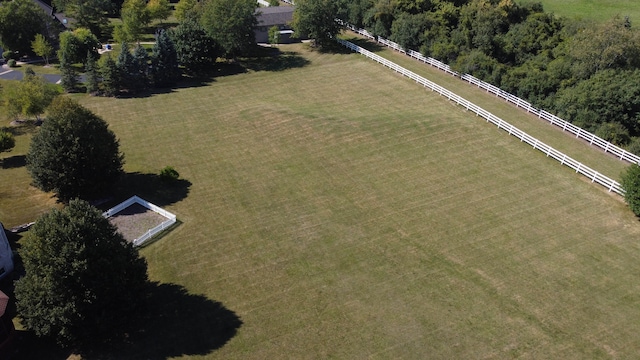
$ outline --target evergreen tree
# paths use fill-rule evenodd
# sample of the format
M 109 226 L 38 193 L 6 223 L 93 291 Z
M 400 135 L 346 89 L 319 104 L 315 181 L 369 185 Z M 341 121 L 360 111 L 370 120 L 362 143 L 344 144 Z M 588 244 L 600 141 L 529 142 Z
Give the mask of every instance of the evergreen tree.
M 120 90 L 121 84 L 120 71 L 117 65 L 115 60 L 108 54 L 104 59 L 100 67 L 100 73 L 102 77 L 102 87 L 103 91 L 106 96 L 114 96 L 118 94 Z
M 61 72 L 61 84 L 63 88 L 66 92 L 74 92 L 77 84 L 77 74 L 70 61 L 67 56 L 62 52 L 59 60 L 59 64 Z
M 133 75 L 133 57 L 131 54 L 128 42 L 124 41 L 121 45 L 121 50 L 117 59 L 116 63 L 119 70 L 122 88 L 130 88 L 131 86 Z
M 146 49 L 138 44 L 135 49 L 132 56 L 131 77 L 132 82 L 131 83 L 132 90 L 136 92 L 141 91 L 148 89 L 149 85 L 148 77 L 149 59 Z
M 85 66 L 86 88 L 88 93 L 96 93 L 99 89 L 99 83 L 98 70 L 96 62 L 94 58 L 90 52 L 87 53 L 87 58 L 85 62 Z
M 173 85 L 178 79 L 180 75 L 178 64 L 176 48 L 167 31 L 161 30 L 157 36 L 157 40 L 153 47 L 152 58 L 152 78 L 155 86 L 160 86 L 158 87 Z

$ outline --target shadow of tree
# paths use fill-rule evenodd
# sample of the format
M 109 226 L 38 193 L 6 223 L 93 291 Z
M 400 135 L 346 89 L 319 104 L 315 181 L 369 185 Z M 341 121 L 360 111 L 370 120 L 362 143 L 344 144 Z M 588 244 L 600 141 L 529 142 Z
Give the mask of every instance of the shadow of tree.
M 242 66 L 247 69 L 254 71 L 282 71 L 295 68 L 300 68 L 308 65 L 310 62 L 306 59 L 295 52 L 288 51 L 282 52 L 278 50 L 270 56 L 263 56 L 254 58 L 244 59 L 241 62 Z
M 1 163 L 3 169 L 7 169 L 23 167 L 26 166 L 26 156 L 24 155 L 16 155 L 1 159 L 0 160 L 0 165 Z
M 133 172 L 134 173 L 125 173 L 113 188 L 114 200 L 103 204 L 110 207 L 134 195 L 137 195 L 161 207 L 172 204 L 184 199 L 188 196 L 192 183 L 185 179 L 179 179 L 172 181 L 167 181 L 161 178 L 158 174 Z
M 130 322 L 130 329 L 125 340 L 112 342 L 106 344 L 97 342 L 87 351 L 76 351 L 62 348 L 49 338 L 39 338 L 29 331 L 18 331 L 16 342 L 16 359 L 45 359 L 60 360 L 68 358 L 71 354 L 80 352 L 83 360 L 138 359 L 160 360 L 187 355 L 205 355 L 225 345 L 237 332 L 242 325 L 242 321 L 233 311 L 228 309 L 219 302 L 213 301 L 201 295 L 189 294 L 184 287 L 174 284 L 150 283 L 150 294 L 144 315 Z
M 344 38 L 344 40 L 348 41 L 367 50 L 375 53 L 382 51 L 385 47 L 372 40 L 362 38 L 358 37 L 351 37 L 349 38 Z M 352 53 L 353 51 L 337 43 L 336 45 L 342 48 L 348 52 L 348 53 Z

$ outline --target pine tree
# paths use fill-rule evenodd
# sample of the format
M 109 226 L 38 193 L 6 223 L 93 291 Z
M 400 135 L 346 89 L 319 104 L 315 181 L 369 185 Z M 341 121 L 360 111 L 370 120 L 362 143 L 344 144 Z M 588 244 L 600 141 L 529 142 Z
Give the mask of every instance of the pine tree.
M 117 65 L 115 60 L 108 54 L 104 59 L 104 60 L 100 68 L 100 72 L 102 77 L 102 86 L 105 96 L 114 96 L 118 94 L 120 90 L 121 84 L 120 71 Z
M 96 62 L 94 58 L 90 52 L 87 53 L 87 58 L 85 62 L 85 68 L 86 86 L 87 92 L 91 94 L 96 93 L 99 89 L 99 84 L 98 71 Z
M 66 92 L 74 92 L 77 84 L 77 75 L 75 70 L 65 54 L 61 54 L 59 61 L 60 62 L 61 78 L 61 84 L 63 88 Z
M 124 41 L 121 45 L 121 50 L 117 59 L 116 63 L 120 73 L 121 84 L 121 88 L 131 89 L 133 78 L 133 56 L 131 55 L 130 48 L 128 42 Z
M 131 74 L 132 78 L 132 90 L 137 92 L 147 90 L 149 86 L 148 73 L 149 63 L 148 65 L 149 59 L 146 49 L 142 46 L 138 45 L 135 49 L 132 56 L 132 64 L 131 68 L 132 72 Z
M 162 30 L 158 33 L 156 42 L 154 45 L 152 55 L 152 78 L 156 87 L 169 86 L 175 84 L 180 75 L 178 65 L 176 48 L 167 31 Z

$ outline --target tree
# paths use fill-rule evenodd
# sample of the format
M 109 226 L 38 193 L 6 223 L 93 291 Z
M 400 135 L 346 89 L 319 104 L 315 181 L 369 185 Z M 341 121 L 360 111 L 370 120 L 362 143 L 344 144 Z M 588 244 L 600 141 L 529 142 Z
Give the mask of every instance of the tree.
M 53 0 L 53 4 L 59 11 L 63 11 L 68 17 L 74 19 L 73 27 L 78 28 L 88 28 L 92 33 L 101 38 L 107 34 L 107 29 L 109 28 L 107 14 L 111 7 L 111 1 L 107 0 Z
M 638 216 L 640 216 L 640 167 L 636 164 L 632 164 L 622 175 L 621 184 L 625 192 L 625 200 L 629 206 L 632 211 Z
M 78 28 L 70 32 L 64 32 L 59 35 L 60 43 L 60 48 L 58 52 L 59 57 L 65 57 L 71 63 L 81 63 L 85 61 L 89 51 L 96 61 L 99 57 L 98 50 L 101 46 L 96 36 L 87 28 Z
M 160 20 L 160 21 L 165 20 L 171 15 L 172 10 L 168 0 L 150 0 L 147 4 L 148 9 L 150 14 L 150 18 Z
M 145 0 L 125 0 L 122 7 L 121 14 L 122 23 L 118 28 L 117 26 L 113 36 L 118 36 L 117 41 L 139 41 L 140 38 L 144 30 L 149 24 L 151 20 L 151 16 Z
M 221 47 L 224 51 L 226 57 L 231 58 L 247 53 L 255 44 L 255 35 L 253 29 L 257 24 L 257 20 L 255 14 L 256 2 L 253 0 L 208 0 L 204 5 L 201 17 L 201 23 L 207 32 Z
M 117 65 L 116 61 L 108 53 L 106 57 L 101 58 L 100 71 L 102 78 L 102 85 L 103 93 L 107 96 L 114 96 L 118 94 L 120 90 L 121 85 L 121 81 L 120 70 Z
M 32 49 L 35 54 L 42 57 L 45 61 L 46 65 L 49 65 L 48 58 L 52 55 L 54 50 L 52 46 L 46 39 L 42 34 L 36 34 L 35 38 L 31 44 Z
M 14 0 L 3 2 L 0 8 L 0 42 L 5 50 L 10 50 L 24 54 L 31 52 L 31 41 L 35 38 L 36 34 L 44 33 L 48 20 L 41 8 L 34 2 L 30 0 Z
M 174 15 L 179 22 L 182 22 L 189 18 L 195 18 L 197 17 L 195 12 L 198 6 L 198 0 L 180 0 L 175 7 Z
M 175 45 L 171 39 L 168 31 L 161 30 L 158 35 L 152 51 L 152 68 L 152 78 L 155 86 L 166 86 L 173 85 L 178 79 L 180 75 L 178 64 L 177 54 Z
M 137 45 L 132 55 L 131 66 L 131 90 L 135 92 L 143 91 L 148 89 L 149 83 L 148 78 L 149 58 L 146 49 L 140 45 Z
M 128 42 L 125 41 L 121 43 L 121 49 L 118 57 L 116 61 L 120 74 L 121 86 L 127 88 L 131 86 L 133 68 L 133 59 L 130 50 Z
M 293 15 L 293 21 L 292 25 L 297 36 L 306 35 L 313 39 L 316 46 L 323 47 L 329 45 L 340 31 L 341 27 L 335 20 L 338 13 L 338 8 L 335 0 L 298 0 L 296 3 L 296 8 Z
M 3 101 L 9 115 L 15 118 L 21 115 L 26 118 L 39 116 L 59 93 L 55 85 L 48 83 L 44 78 L 26 73 L 24 77 L 20 82 L 15 81 L 7 84 L 3 93 Z
M 178 26 L 172 30 L 169 34 L 176 47 L 178 63 L 183 66 L 188 72 L 195 73 L 203 73 L 215 63 L 220 51 L 218 46 L 210 35 L 209 36 L 202 26 L 192 19 L 187 19 Z
M 32 140 L 26 159 L 28 169 L 35 185 L 43 191 L 54 191 L 60 200 L 64 202 L 77 197 L 87 199 L 103 196 L 121 175 L 124 156 L 120 153 L 118 141 L 104 120 L 68 97 L 57 97 L 48 109 L 48 117 Z
M 39 336 L 52 336 L 62 345 L 83 346 L 116 338 L 125 334 L 127 323 L 142 309 L 148 293 L 147 263 L 136 250 L 98 210 L 85 201 L 77 199 L 61 210 L 55 209 L 39 218 L 23 241 L 20 251 L 26 274 L 16 282 L 15 291 L 18 312 L 23 324 Z
M 15 145 L 15 139 L 12 133 L 9 132 L 4 129 L 0 129 L 0 152 L 8 151 L 12 149 Z
M 61 84 L 63 88 L 66 92 L 74 92 L 78 82 L 77 75 L 76 71 L 72 64 L 67 57 L 63 52 L 59 58 L 59 65 L 61 73 Z
M 99 86 L 98 67 L 96 61 L 92 55 L 92 54 L 88 52 L 87 57 L 85 61 L 85 71 L 86 87 L 87 93 L 93 94 L 99 91 Z
M 271 26 L 268 31 L 268 41 L 270 44 L 274 44 L 276 45 L 280 43 L 280 28 L 277 25 Z

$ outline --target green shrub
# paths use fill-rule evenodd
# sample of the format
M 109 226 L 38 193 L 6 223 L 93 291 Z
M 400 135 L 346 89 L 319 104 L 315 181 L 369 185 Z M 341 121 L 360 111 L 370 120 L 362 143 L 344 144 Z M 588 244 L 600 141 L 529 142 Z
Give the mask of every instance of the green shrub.
M 5 61 L 7 61 L 11 59 L 15 59 L 16 53 L 12 51 L 9 50 L 2 52 L 2 56 Z
M 622 175 L 622 179 L 621 184 L 625 191 L 625 200 L 631 209 L 636 215 L 640 216 L 640 167 L 636 164 L 632 164 Z
M 170 166 L 167 166 L 161 170 L 160 173 L 160 178 L 164 181 L 175 181 L 179 178 L 179 174 L 174 168 Z
M 628 131 L 622 124 L 613 122 L 604 123 L 599 126 L 595 132 L 595 135 L 617 146 L 624 146 L 628 144 L 631 138 Z
M 9 59 L 7 63 L 9 67 L 13 67 L 12 68 L 17 66 L 17 64 L 16 60 L 12 59 Z
M 627 146 L 625 150 L 636 155 L 640 155 L 640 137 L 632 137 L 630 142 Z

